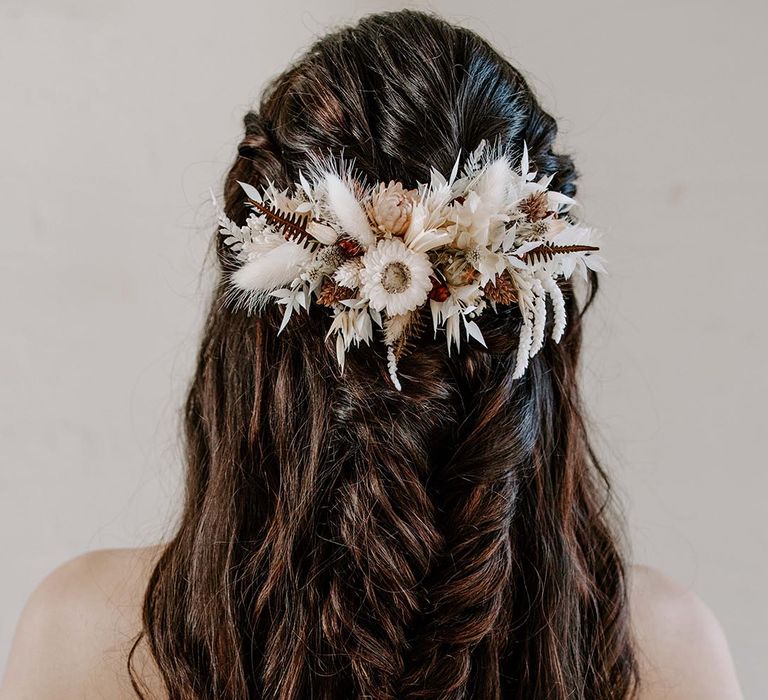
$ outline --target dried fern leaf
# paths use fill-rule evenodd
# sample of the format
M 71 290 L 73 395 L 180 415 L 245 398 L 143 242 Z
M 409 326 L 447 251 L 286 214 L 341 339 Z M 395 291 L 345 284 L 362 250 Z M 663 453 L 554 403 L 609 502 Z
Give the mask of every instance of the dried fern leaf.
M 307 230 L 307 226 L 310 221 L 310 215 L 296 212 L 284 212 L 275 205 L 251 200 L 251 205 L 262 214 L 280 231 L 287 240 L 291 240 L 305 247 L 315 246 L 315 239 Z
M 597 246 L 583 245 L 568 245 L 542 244 L 536 248 L 525 253 L 521 256 L 517 256 L 525 263 L 540 262 L 547 262 L 552 260 L 555 256 L 572 253 L 585 252 L 592 252 L 600 250 Z

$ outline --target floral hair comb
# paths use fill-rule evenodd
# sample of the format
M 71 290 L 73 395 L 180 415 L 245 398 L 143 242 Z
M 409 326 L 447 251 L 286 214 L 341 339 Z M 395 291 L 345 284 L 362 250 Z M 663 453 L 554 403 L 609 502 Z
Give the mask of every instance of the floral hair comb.
M 432 169 L 430 181 L 408 190 L 399 181 L 368 186 L 348 162 L 313 162 L 306 175 L 301 173 L 292 193 L 277 190 L 271 183 L 261 190 L 240 181 L 252 209 L 244 227 L 232 222 L 217 206 L 220 231 L 239 263 L 230 275 L 229 302 L 254 314 L 271 302 L 285 306 L 280 332 L 300 308 L 307 310 L 311 302 L 330 308 L 333 315 L 327 337 L 335 336 L 336 357 L 342 370 L 349 346 L 370 343 L 377 327 L 386 346 L 389 375 L 396 389 L 401 389 L 396 366 L 418 324 L 420 308 L 429 303 L 435 333 L 444 328 L 449 354 L 453 345 L 459 351 L 462 335 L 486 345 L 476 319 L 489 308 L 495 311 L 498 305 L 518 305 L 522 318 L 514 376 L 519 379 L 544 342 L 548 296 L 553 308 L 552 340 L 559 342 L 566 325 L 565 302 L 557 281 L 588 270 L 603 271 L 594 231 L 578 222 L 570 212 L 575 200 L 548 188 L 553 176 L 538 177 L 531 168 L 526 146 L 516 170 L 509 154 L 482 142 L 459 169 L 459 157 L 448 177 Z

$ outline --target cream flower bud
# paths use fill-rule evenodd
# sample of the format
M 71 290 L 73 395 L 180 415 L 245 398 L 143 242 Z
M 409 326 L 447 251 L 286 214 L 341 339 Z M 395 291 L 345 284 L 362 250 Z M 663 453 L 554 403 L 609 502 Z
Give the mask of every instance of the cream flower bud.
M 380 231 L 394 235 L 403 235 L 408 228 L 411 218 L 411 214 L 414 198 L 414 191 L 404 189 L 401 183 L 390 182 L 387 186 L 383 182 L 373 191 L 368 208 L 369 214 L 375 225 Z

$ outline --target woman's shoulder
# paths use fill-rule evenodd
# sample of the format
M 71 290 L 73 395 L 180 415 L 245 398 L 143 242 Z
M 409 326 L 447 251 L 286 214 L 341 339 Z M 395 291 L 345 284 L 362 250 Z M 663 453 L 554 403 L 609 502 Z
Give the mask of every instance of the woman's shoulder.
M 670 698 L 681 700 L 736 700 L 742 697 L 725 635 L 715 615 L 696 593 L 653 568 L 644 566 L 633 566 L 630 573 L 630 608 L 639 666 L 641 686 L 640 699 L 647 700 Z
M 82 555 L 55 569 L 33 592 L 20 619 L 5 679 L 0 690 L 0 700 L 45 697 L 69 698 L 134 697 L 127 671 L 127 655 L 141 628 L 142 601 L 148 578 L 162 550 L 160 545 L 146 548 L 99 550 Z M 726 639 L 715 616 L 696 594 L 652 568 L 635 565 L 630 572 L 630 605 L 641 675 L 641 700 L 654 700 L 658 698 L 727 700 L 741 697 Z M 136 668 L 150 688 L 159 685 L 151 660 L 141 648 L 136 659 Z
M 79 556 L 58 567 L 41 582 L 29 598 L 19 621 L 0 694 L 1 700 L 33 697 L 79 698 L 98 697 L 134 697 L 127 671 L 127 656 L 141 628 L 142 600 L 147 581 L 162 548 L 158 545 L 146 548 L 97 550 Z M 136 663 L 146 670 L 150 663 L 141 650 Z

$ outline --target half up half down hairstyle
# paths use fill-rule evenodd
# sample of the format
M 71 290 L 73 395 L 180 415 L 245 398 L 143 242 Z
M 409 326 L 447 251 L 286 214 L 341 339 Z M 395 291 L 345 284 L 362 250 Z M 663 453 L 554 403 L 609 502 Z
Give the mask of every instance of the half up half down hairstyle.
M 376 345 L 351 350 L 342 375 L 327 339 L 328 314 L 315 306 L 277 336 L 281 313 L 272 304 L 256 317 L 226 306 L 227 276 L 222 274 L 211 305 L 185 411 L 187 483 L 179 529 L 161 554 L 146 591 L 142 643 L 148 646 L 171 699 L 402 700 L 627 698 L 636 686 L 636 665 L 630 637 L 624 561 L 608 518 L 608 482 L 589 446 L 576 382 L 583 314 L 596 290 L 593 279 L 582 300 L 564 284 L 569 323 L 561 343 L 547 342 L 522 379 L 511 379 L 521 318 L 515 306 L 482 317 L 487 349 L 473 343 L 450 355 L 427 321 L 414 347 L 401 361 L 402 393 L 388 382 L 384 355 Z M 224 185 L 225 213 L 241 225 L 250 211 L 238 182 L 289 187 L 311 155 L 345 155 L 372 181 L 425 182 L 431 169 L 449 172 L 458 153 L 470 153 L 482 139 L 521 149 L 524 141 L 540 174 L 554 174 L 553 189 L 575 195 L 575 171 L 570 157 L 553 152 L 557 124 L 540 106 L 520 73 L 474 33 L 422 12 L 404 11 L 371 16 L 324 37 L 267 88 L 258 110 L 245 116 L 245 135 Z M 221 269 L 229 269 L 231 250 L 217 240 Z M 137 671 L 131 671 L 138 694 L 146 694 Z

